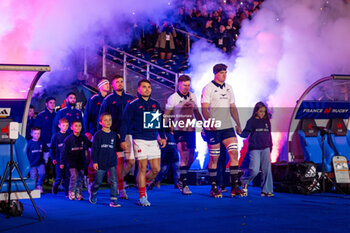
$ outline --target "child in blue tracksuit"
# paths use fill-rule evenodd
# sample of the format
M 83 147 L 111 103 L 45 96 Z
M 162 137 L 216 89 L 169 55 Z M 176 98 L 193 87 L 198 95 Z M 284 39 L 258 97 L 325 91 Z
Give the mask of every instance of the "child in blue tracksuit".
M 60 169 L 64 169 L 66 162 L 70 171 L 69 194 L 69 200 L 83 200 L 82 194 L 83 184 L 84 171 L 86 164 L 86 152 L 91 145 L 91 143 L 85 135 L 81 134 L 82 128 L 82 123 L 76 120 L 71 123 L 71 130 L 74 132 L 65 138 L 64 142 L 64 146 L 62 150 L 60 165 Z
M 161 166 L 160 171 L 157 176 L 154 180 L 149 187 L 150 191 L 155 185 L 158 189 L 159 188 L 161 182 L 164 178 L 168 171 L 171 166 L 173 171 L 174 187 L 178 188 L 179 166 L 179 154 L 173 133 L 172 133 L 168 130 L 169 131 L 166 130 L 165 132 L 167 140 L 167 143 L 165 147 L 161 149 Z
M 109 207 L 121 207 L 117 202 L 117 180 L 116 169 L 117 163 L 116 150 L 116 140 L 117 134 L 111 130 L 112 120 L 111 114 L 107 113 L 102 113 L 100 116 L 99 122 L 103 128 L 95 133 L 93 142 L 92 147 L 92 154 L 93 168 L 96 170 L 94 183 L 91 187 L 89 201 L 94 205 L 97 201 L 97 192 L 107 171 L 109 172 L 109 174 L 111 185 L 110 202 Z
M 273 191 L 273 182 L 271 168 L 271 160 L 270 155 L 272 147 L 271 125 L 265 104 L 261 102 L 259 102 L 255 105 L 252 117 L 248 120 L 245 128 L 240 135 L 240 136 L 245 138 L 249 136 L 249 156 L 250 160 L 248 173 L 241 178 L 243 190 L 246 196 L 247 194 L 247 188 L 249 183 L 254 179 L 261 169 L 262 173 L 261 196 L 270 197 L 274 196 Z
M 45 164 L 43 156 L 44 151 L 45 152 L 49 152 L 49 149 L 46 144 L 45 144 L 41 141 L 40 140 L 40 135 L 41 131 L 40 128 L 34 127 L 31 130 L 31 135 L 32 139 L 28 140 L 27 151 L 28 158 L 30 162 L 31 167 L 30 174 L 31 179 L 38 180 L 36 185 L 37 189 L 39 189 L 42 194 L 43 192 L 42 186 L 45 178 Z
M 60 159 L 64 144 L 64 139 L 68 136 L 67 132 L 66 132 L 69 126 L 69 123 L 67 119 L 63 118 L 62 117 L 59 121 L 59 125 L 60 131 L 53 135 L 51 142 L 50 151 L 52 162 L 56 168 L 56 178 L 52 188 L 52 193 L 56 195 L 58 191 L 59 186 L 62 180 L 64 180 L 65 195 L 68 196 L 69 178 L 70 175 L 68 166 L 65 165 L 63 169 L 60 169 L 60 163 L 61 159 Z

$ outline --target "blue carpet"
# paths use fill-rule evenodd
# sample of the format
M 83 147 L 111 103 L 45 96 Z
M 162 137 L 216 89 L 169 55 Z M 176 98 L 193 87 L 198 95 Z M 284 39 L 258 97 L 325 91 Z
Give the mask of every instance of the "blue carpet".
M 109 189 L 99 190 L 97 204 L 93 205 L 88 202 L 88 193 L 84 192 L 85 201 L 69 201 L 62 192 L 55 196 L 51 194 L 45 194 L 39 199 L 34 199 L 39 208 L 44 220 L 39 222 L 36 214 L 29 200 L 23 200 L 24 208 L 23 216 L 7 219 L 5 215 L 0 215 L 0 232 L 91 232 L 169 232 L 286 232 L 347 232 L 350 228 L 349 218 L 350 208 L 350 196 L 330 193 L 305 195 L 278 193 L 272 198 L 260 197 L 260 189 L 255 187 L 249 187 L 249 196 L 245 198 L 230 198 L 227 192 L 222 199 L 215 199 L 208 197 L 210 186 L 191 186 L 192 196 L 183 196 L 173 186 L 169 185 L 148 192 L 148 198 L 152 205 L 151 207 L 141 207 L 137 205 L 138 195 L 136 188 L 128 189 L 129 200 L 120 200 L 121 208 L 109 208 Z

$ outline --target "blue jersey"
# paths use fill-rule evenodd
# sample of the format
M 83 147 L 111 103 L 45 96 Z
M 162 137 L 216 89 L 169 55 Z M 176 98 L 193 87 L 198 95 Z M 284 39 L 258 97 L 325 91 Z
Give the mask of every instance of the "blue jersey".
M 62 134 L 61 132 L 57 132 L 52 138 L 50 148 L 50 153 L 52 160 L 56 160 L 59 164 L 60 160 L 60 157 L 63 150 L 64 144 L 64 142 L 65 138 L 69 135 L 66 133 Z
M 179 155 L 176 142 L 173 134 L 169 132 L 166 132 L 167 142 L 165 147 L 163 148 L 161 148 L 161 163 L 162 165 L 167 164 L 174 163 L 179 161 Z
M 75 136 L 73 133 L 71 134 L 65 138 L 64 142 L 64 146 L 62 150 L 60 164 L 63 165 L 68 164 L 69 168 L 85 169 L 86 164 L 86 159 L 85 154 L 88 149 L 91 145 L 91 143 L 85 135 L 81 134 L 79 136 Z
M 120 138 L 121 142 L 124 142 L 126 134 L 129 133 L 133 136 L 133 139 L 152 140 L 157 140 L 157 132 L 163 140 L 165 138 L 165 134 L 163 128 L 162 119 L 161 115 L 157 117 L 160 124 L 160 129 L 144 129 L 144 112 L 151 113 L 162 113 L 158 102 L 150 98 L 146 101 L 141 97 L 139 97 L 130 102 L 126 107 L 123 116 L 123 121 L 122 119 Z
M 30 164 L 33 168 L 33 166 L 38 166 L 42 164 L 45 164 L 43 157 L 43 152 L 49 152 L 49 149 L 46 144 L 39 140 L 40 141 L 33 141 L 31 138 L 29 141 L 28 139 L 27 149 L 27 153 Z
M 69 123 L 69 127 L 67 131 L 67 134 L 71 134 L 72 132 L 72 130 L 70 128 L 71 124 L 74 120 L 78 120 L 82 122 L 83 125 L 82 118 L 82 112 L 79 110 L 75 108 L 71 108 L 70 106 L 65 106 L 67 107 L 63 108 L 57 112 L 53 122 L 52 131 L 53 134 L 59 131 L 59 126 L 58 128 L 59 121 L 61 118 L 65 118 L 67 119 Z
M 101 114 L 105 112 L 110 113 L 112 117 L 112 124 L 111 129 L 115 132 L 119 134 L 120 132 L 120 127 L 124 110 L 127 104 L 132 101 L 134 97 L 130 95 L 123 92 L 121 96 L 119 95 L 114 91 L 110 94 L 104 99 L 100 110 L 100 114 Z M 99 129 L 102 126 L 98 126 Z
M 46 107 L 45 110 L 44 110 L 37 115 L 39 116 L 36 117 L 34 125 L 37 127 L 39 127 L 41 130 L 41 135 L 40 140 L 41 138 L 42 142 L 46 144 L 50 143 L 50 141 L 52 137 L 52 129 L 53 121 L 55 117 L 56 114 L 55 111 L 52 111 L 52 114 Z
M 84 132 L 88 132 L 92 135 L 94 135 L 97 131 L 99 112 L 104 99 L 100 92 L 99 93 L 92 96 L 91 96 L 86 105 L 85 108 L 83 120 L 84 124 Z
M 272 147 L 272 143 L 271 128 L 270 121 L 266 119 L 260 119 L 252 118 L 248 120 L 245 128 L 240 135 L 240 136 L 245 138 L 249 136 L 249 147 L 248 145 L 249 150 L 259 150 L 264 149 L 269 147 L 271 148 Z
M 105 132 L 101 130 L 100 130 L 94 135 L 94 139 L 92 145 L 92 157 L 93 163 L 97 163 L 100 170 L 106 170 L 111 167 L 113 167 L 117 165 L 116 147 L 116 137 L 117 137 L 116 133 L 112 131 L 108 133 Z

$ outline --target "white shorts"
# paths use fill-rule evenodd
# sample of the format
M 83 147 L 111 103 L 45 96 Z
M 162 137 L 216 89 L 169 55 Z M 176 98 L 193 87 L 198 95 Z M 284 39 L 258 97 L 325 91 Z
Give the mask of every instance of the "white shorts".
M 134 139 L 133 142 L 133 147 L 135 155 L 135 156 L 138 160 L 147 159 L 147 160 L 156 159 L 161 157 L 161 153 L 157 140 L 153 140 L 151 141 L 139 139 Z
M 132 145 L 132 135 L 128 134 L 125 138 L 125 142 L 127 143 L 127 150 L 122 152 L 117 152 L 117 158 L 122 158 L 126 157 L 127 160 L 130 160 L 135 159 L 134 152 Z

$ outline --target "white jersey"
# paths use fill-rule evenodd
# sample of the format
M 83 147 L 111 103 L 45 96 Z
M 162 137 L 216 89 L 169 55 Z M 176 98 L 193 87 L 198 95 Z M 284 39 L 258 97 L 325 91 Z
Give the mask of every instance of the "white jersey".
M 175 130 L 188 131 L 194 131 L 194 129 L 193 124 L 187 124 L 188 122 L 193 120 L 194 119 L 194 109 L 197 108 L 197 101 L 196 97 L 193 93 L 189 92 L 186 96 L 182 94 L 182 93 L 178 91 L 173 94 L 167 99 L 166 107 L 166 111 L 167 110 L 173 111 L 170 120 L 173 121 L 173 125 Z M 183 124 L 179 122 L 184 122 L 184 126 Z
M 221 121 L 221 126 L 218 130 L 224 129 L 233 128 L 233 124 L 230 111 L 230 105 L 236 102 L 235 100 L 232 87 L 229 84 L 225 83 L 221 85 L 213 81 L 204 87 L 202 92 L 201 99 L 201 103 L 209 103 L 209 108 L 208 110 L 210 114 L 210 118 L 216 121 Z

